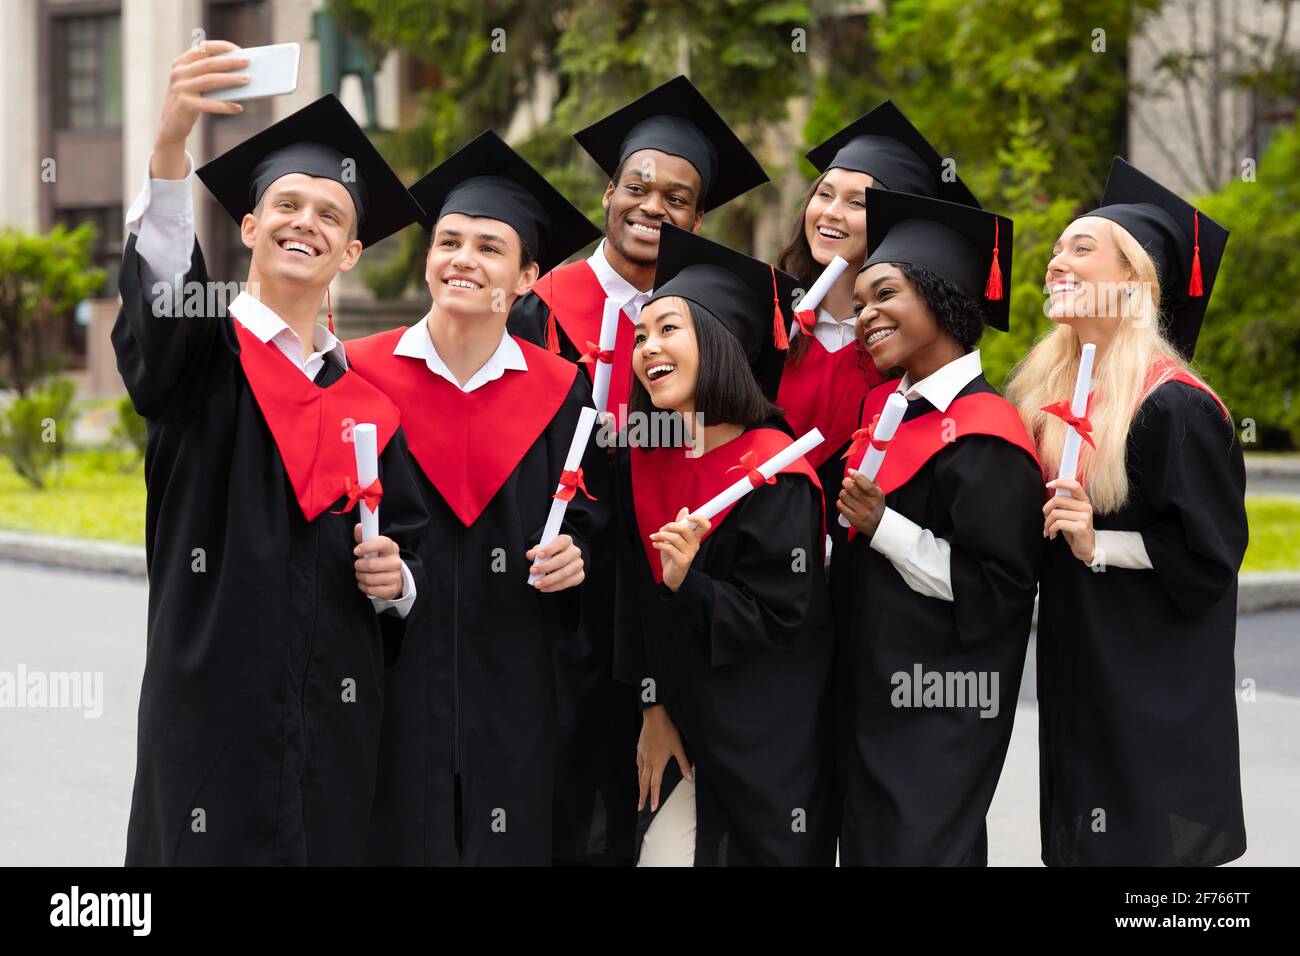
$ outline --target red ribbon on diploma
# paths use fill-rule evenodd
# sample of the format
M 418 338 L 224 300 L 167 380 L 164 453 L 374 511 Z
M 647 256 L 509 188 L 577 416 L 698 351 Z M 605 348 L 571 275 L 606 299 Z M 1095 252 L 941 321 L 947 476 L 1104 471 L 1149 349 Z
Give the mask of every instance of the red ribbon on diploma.
M 852 444 L 841 457 L 843 459 L 860 460 L 867 444 L 882 452 L 886 450 L 890 440 L 882 440 L 874 438 L 874 432 L 880 417 L 878 413 L 873 418 L 868 427 L 856 430 L 851 436 Z
M 380 480 L 376 478 L 371 484 L 363 488 L 351 475 L 345 475 L 345 493 L 349 502 L 343 509 L 336 511 L 331 511 L 332 514 L 343 514 L 352 510 L 359 500 L 363 500 L 372 513 L 376 511 L 382 499 L 383 491 Z
M 1067 425 L 1075 430 L 1085 442 L 1095 450 L 1096 446 L 1091 436 L 1092 426 L 1089 417 L 1093 403 L 1094 392 L 1089 394 L 1084 415 L 1079 417 L 1072 414 L 1070 401 L 1057 402 L 1044 407 L 1041 410 L 1062 419 Z
M 590 500 L 598 500 L 593 497 L 585 486 L 582 467 L 574 471 L 563 470 L 559 482 L 561 489 L 551 497 L 568 502 L 572 501 L 579 489 Z
M 816 324 L 816 316 L 813 310 L 795 311 L 795 318 L 804 334 L 811 334 Z
M 588 340 L 586 341 L 587 351 L 580 356 L 579 361 L 586 364 L 590 364 L 597 361 L 612 364 L 614 356 L 614 351 L 601 349 L 597 344 Z
M 725 471 L 728 475 L 731 471 L 741 470 L 746 472 L 746 476 L 753 487 L 757 488 L 764 484 L 775 484 L 775 477 L 765 478 L 759 470 L 756 451 L 751 450 L 742 454 L 737 465 L 732 466 Z

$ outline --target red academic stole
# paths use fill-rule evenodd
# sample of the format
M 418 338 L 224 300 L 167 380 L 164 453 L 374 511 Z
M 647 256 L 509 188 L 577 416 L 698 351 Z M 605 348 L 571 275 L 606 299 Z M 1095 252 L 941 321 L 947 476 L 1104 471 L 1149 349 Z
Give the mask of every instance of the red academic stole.
M 606 292 L 585 259 L 555 268 L 537 281 L 532 290 L 548 305 L 552 316 L 579 353 L 587 354 L 599 344 Z M 624 313 L 619 316 L 606 409 L 615 414 L 620 430 L 625 424 L 625 411 L 620 412 L 620 406 L 626 406 L 630 393 L 632 372 L 631 367 L 634 338 L 633 324 Z M 585 365 L 589 379 L 594 380 L 594 364 Z M 550 334 L 548 317 L 548 340 Z
M 656 583 L 662 583 L 662 567 L 659 554 L 648 536 L 675 519 L 680 509 L 701 507 L 750 471 L 756 477 L 758 467 L 793 442 L 784 432 L 773 428 L 755 428 L 743 433 L 737 438 L 698 457 L 689 457 L 685 448 L 631 449 L 631 476 L 634 511 L 642 545 Z M 805 475 L 817 488 L 821 488 L 815 470 L 802 456 L 780 473 Z M 712 519 L 709 534 L 718 528 L 735 505 L 723 510 Z
M 474 523 L 560 409 L 578 372 L 575 365 L 517 338 L 528 371 L 508 370 L 499 378 L 467 394 L 442 377 L 431 372 L 423 359 L 392 354 L 405 326 L 348 343 L 348 357 L 359 374 L 375 384 L 404 411 L 403 426 L 411 454 L 429 480 L 466 528 Z
M 796 434 L 802 435 L 816 426 L 827 439 L 805 456 L 814 468 L 819 468 L 848 441 L 857 426 L 861 404 L 868 391 L 883 379 L 871 358 L 851 343 L 832 353 L 827 351 L 811 333 L 805 333 L 808 340 L 804 354 L 798 362 L 784 368 L 776 403 L 784 410 L 787 421 Z
M 1037 462 L 1036 450 L 1015 408 L 1001 396 L 993 392 L 977 392 L 955 399 L 943 413 L 936 409 L 900 424 L 886 451 L 876 482 L 886 495 L 907 483 L 933 456 L 958 439 L 970 435 L 986 435 L 1000 438 L 1024 450 Z M 871 390 L 863 405 L 861 421 L 865 428 L 880 414 L 890 394 L 897 390 L 897 382 L 889 381 Z M 856 468 L 861 457 L 861 449 L 849 455 L 845 466 Z
M 1157 385 L 1167 381 L 1176 381 L 1200 390 L 1209 395 L 1220 408 L 1225 418 L 1231 423 L 1231 416 L 1221 399 L 1204 383 L 1198 380 L 1181 367 L 1164 359 L 1157 359 L 1148 370 L 1139 406 Z
M 380 391 L 350 370 L 327 388 L 317 386 L 293 366 L 273 342 L 262 342 L 235 317 L 234 324 L 240 347 L 239 359 L 260 411 L 271 432 L 303 514 L 311 522 L 342 496 L 357 478 L 355 452 L 348 423 L 372 422 L 377 426 L 377 446 L 381 453 L 399 426 L 398 409 Z

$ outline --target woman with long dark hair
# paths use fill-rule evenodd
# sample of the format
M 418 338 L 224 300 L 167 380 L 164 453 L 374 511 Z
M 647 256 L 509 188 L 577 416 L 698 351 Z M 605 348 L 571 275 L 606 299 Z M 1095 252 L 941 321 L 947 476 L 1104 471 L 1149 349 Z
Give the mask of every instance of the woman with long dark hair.
M 639 864 L 644 865 L 828 865 L 834 862 L 834 822 L 831 801 L 829 684 L 832 637 L 822 562 L 823 498 L 815 473 L 802 457 L 765 483 L 757 469 L 793 439 L 772 401 L 783 358 L 774 345 L 774 322 L 789 322 L 793 278 L 747 256 L 665 224 L 653 294 L 636 323 L 629 436 L 644 432 L 638 420 L 653 415 L 683 424 L 692 447 L 632 447 L 619 453 L 615 480 L 624 530 L 619 562 L 617 677 L 638 687 L 644 717 L 636 758 L 640 784 Z M 688 513 L 747 475 L 755 490 L 710 520 Z M 774 291 L 782 306 L 774 317 Z

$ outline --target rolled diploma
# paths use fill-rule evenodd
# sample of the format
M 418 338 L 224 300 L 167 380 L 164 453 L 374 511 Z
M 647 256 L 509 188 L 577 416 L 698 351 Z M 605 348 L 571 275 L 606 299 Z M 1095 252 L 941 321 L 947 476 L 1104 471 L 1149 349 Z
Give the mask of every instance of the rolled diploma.
M 617 339 L 617 326 L 620 316 L 621 308 L 616 300 L 606 297 L 602 319 L 599 346 L 602 351 L 614 351 Z M 593 389 L 593 403 L 598 412 L 606 412 L 606 407 L 612 371 L 612 364 L 598 360 L 594 366 Z
M 798 311 L 811 311 L 815 313 L 825 295 L 848 266 L 848 261 L 839 256 L 835 256 L 812 286 L 799 302 Z M 794 336 L 798 321 L 791 324 L 789 336 Z
M 377 451 L 377 430 L 375 425 L 370 423 L 360 423 L 353 426 L 353 435 L 358 481 L 362 488 L 366 488 L 378 478 Z M 359 504 L 363 541 L 370 540 L 379 535 L 378 510 L 372 512 L 363 499 Z M 373 557 L 376 553 L 369 553 L 365 557 Z
M 889 396 L 877 422 L 873 437 L 882 442 L 892 439 L 907 409 L 908 403 L 901 393 L 896 391 Z M 883 463 L 885 452 L 868 444 L 865 452 L 855 469 L 865 474 L 867 478 L 874 481 Z M 850 521 L 841 513 L 838 518 L 841 527 L 850 528 Z
M 582 457 L 598 414 L 595 408 L 585 407 L 580 410 L 580 415 L 564 465 L 564 471 L 576 471 L 581 463 Z M 550 509 L 539 545 L 546 546 L 559 535 L 565 513 L 569 502 L 558 498 L 552 498 Z M 528 584 L 533 584 L 539 576 L 529 573 Z M 563 490 L 563 485 L 557 482 L 556 494 Z
M 1071 413 L 1076 417 L 1084 415 L 1087 409 L 1087 401 L 1091 383 L 1096 347 L 1092 342 L 1083 345 L 1077 377 L 1071 403 Z M 1067 429 L 1058 478 L 1075 479 L 1082 438 L 1074 428 L 1067 425 Z M 1058 487 L 1054 493 L 1059 496 L 1073 497 L 1068 490 Z
M 773 477 L 800 457 L 806 454 L 825 440 L 818 429 L 814 428 L 803 436 L 759 466 L 758 470 L 766 480 Z M 754 487 L 747 476 L 741 478 L 718 495 L 690 513 L 710 520 L 720 512 L 738 501 L 753 490 Z

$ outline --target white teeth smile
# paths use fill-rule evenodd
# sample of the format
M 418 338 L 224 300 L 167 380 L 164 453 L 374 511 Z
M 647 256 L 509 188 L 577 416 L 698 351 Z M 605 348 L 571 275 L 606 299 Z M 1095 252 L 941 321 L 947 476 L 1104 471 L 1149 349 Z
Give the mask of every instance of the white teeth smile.
M 669 364 L 660 364 L 649 367 L 646 372 L 647 378 L 653 381 L 675 371 L 675 365 Z
M 630 223 L 631 228 L 637 231 L 651 235 L 658 235 L 660 230 L 658 228 L 652 227 L 636 222 Z
M 287 251 L 303 253 L 310 257 L 314 257 L 319 255 L 318 251 L 311 247 L 303 243 L 292 240 L 285 240 L 280 243 L 281 247 Z
M 826 238 L 836 240 L 847 238 L 848 234 L 821 225 L 818 229 L 819 234 Z
M 894 328 L 883 328 L 872 333 L 866 338 L 866 343 L 868 347 L 872 346 L 893 334 L 897 330 Z
M 469 280 L 461 279 L 454 279 L 446 280 L 446 284 L 453 287 L 474 290 L 481 288 L 481 286 Z

